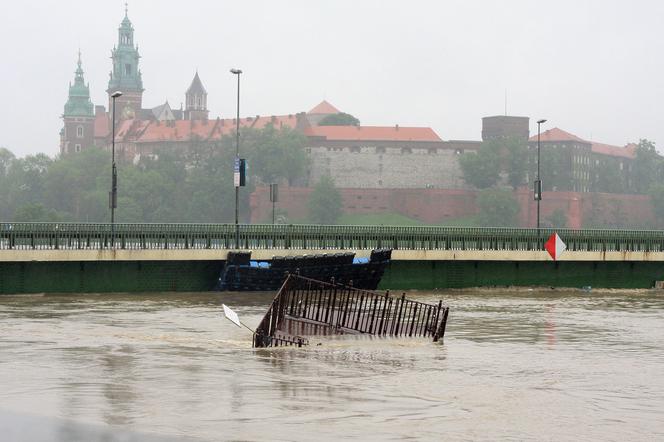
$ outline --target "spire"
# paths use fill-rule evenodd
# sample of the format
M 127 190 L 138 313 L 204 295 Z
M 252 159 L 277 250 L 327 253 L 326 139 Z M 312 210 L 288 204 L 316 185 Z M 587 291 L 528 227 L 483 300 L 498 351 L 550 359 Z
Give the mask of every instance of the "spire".
M 208 114 L 207 105 L 207 93 L 201 81 L 197 69 L 194 76 L 194 77 L 189 87 L 186 92 L 186 98 L 185 96 L 187 118 L 192 120 L 199 119 L 207 119 Z
M 139 92 L 143 92 L 142 77 L 138 65 L 140 57 L 137 46 L 134 45 L 134 28 L 128 16 L 128 6 L 125 2 L 125 15 L 118 29 L 118 42 L 116 46 L 112 51 L 113 69 L 111 72 L 107 91 L 113 92 L 119 90 L 126 92 L 130 91 Z
M 68 99 L 65 105 L 64 112 L 64 116 L 93 116 L 93 105 L 90 99 L 89 88 L 84 79 L 84 72 L 82 68 L 81 53 L 79 48 L 78 55 L 77 68 L 75 72 L 74 85 L 70 83 Z
M 195 75 L 190 86 L 186 92 L 186 94 L 207 94 L 207 93 L 201 81 L 197 70 L 196 69 Z
M 80 49 L 79 47 L 78 53 L 77 70 L 76 68 L 75 75 L 75 83 L 79 83 L 79 81 L 82 85 L 84 82 L 84 75 L 83 77 L 84 72 L 82 68 L 81 53 Z

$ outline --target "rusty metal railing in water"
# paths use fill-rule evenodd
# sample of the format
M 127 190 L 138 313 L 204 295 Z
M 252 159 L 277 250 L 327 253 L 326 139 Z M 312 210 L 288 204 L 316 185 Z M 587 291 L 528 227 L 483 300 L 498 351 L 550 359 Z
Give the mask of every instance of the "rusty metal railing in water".
M 406 299 L 404 294 L 399 297 L 392 297 L 389 292 L 382 293 L 359 289 L 345 285 L 324 282 L 292 274 L 286 279 L 273 301 L 268 311 L 257 328 L 254 337 L 254 347 L 266 347 L 286 345 L 307 345 L 308 341 L 304 336 L 313 336 L 351 334 L 367 334 L 386 336 L 432 337 L 435 342 L 444 336 L 449 309 L 440 302 L 436 305 L 428 304 Z

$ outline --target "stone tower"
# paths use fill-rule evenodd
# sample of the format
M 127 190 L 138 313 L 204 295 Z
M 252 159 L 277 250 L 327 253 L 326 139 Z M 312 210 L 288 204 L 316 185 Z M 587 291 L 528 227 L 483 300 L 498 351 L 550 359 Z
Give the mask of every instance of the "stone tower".
M 107 91 L 109 98 L 109 113 L 113 111 L 111 94 L 117 91 L 122 92 L 122 96 L 116 99 L 116 120 L 131 118 L 138 116 L 142 106 L 142 99 L 143 87 L 141 73 L 138 67 L 140 57 L 138 47 L 134 45 L 134 29 L 129 19 L 125 7 L 125 16 L 118 30 L 118 41 L 117 46 L 113 48 L 111 57 L 113 65 L 108 85 Z
M 199 77 L 198 72 L 196 72 L 191 84 L 186 93 L 186 118 L 192 120 L 208 119 L 207 100 L 207 93 Z
M 64 112 L 62 117 L 64 121 L 64 126 L 61 132 L 60 153 L 65 154 L 73 152 L 79 152 L 82 150 L 93 146 L 94 140 L 94 117 L 93 104 L 90 99 L 89 86 L 84 80 L 84 73 L 82 69 L 81 54 L 79 50 L 76 72 L 73 85 L 69 83 L 69 90 L 68 99 L 64 107 Z

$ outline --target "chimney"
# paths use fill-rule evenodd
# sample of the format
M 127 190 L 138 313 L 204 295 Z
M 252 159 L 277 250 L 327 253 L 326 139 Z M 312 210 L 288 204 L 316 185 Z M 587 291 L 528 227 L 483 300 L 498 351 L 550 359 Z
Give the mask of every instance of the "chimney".
M 395 126 L 395 130 L 398 131 L 399 130 L 399 126 L 397 123 Z

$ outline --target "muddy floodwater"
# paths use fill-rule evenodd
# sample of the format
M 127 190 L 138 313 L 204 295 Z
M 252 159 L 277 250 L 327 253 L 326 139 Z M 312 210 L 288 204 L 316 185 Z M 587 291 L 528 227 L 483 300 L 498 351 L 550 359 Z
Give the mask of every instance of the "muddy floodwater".
M 156 294 L 142 295 L 0 296 L 0 439 L 5 440 L 350 440 L 664 440 L 664 293 L 653 291 L 600 292 L 522 290 L 511 292 L 491 290 L 407 294 L 413 299 L 430 303 L 442 298 L 451 308 L 444 344 L 424 339 L 356 338 L 314 339 L 308 348 L 251 349 L 251 334 L 223 318 L 221 303 L 229 304 L 250 327 L 256 327 L 273 296 L 269 294 Z

